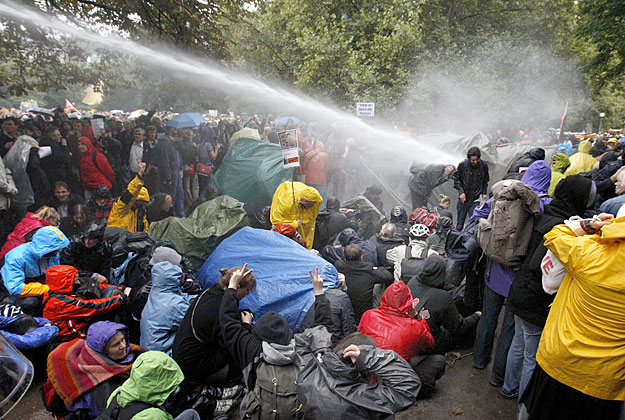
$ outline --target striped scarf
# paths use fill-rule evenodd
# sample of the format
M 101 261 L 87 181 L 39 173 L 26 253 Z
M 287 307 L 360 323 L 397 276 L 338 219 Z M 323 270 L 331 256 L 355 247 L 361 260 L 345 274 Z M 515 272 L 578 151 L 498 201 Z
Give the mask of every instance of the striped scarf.
M 117 375 L 129 376 L 132 364 L 120 364 L 90 348 L 83 339 L 75 339 L 69 342 L 61 344 L 49 354 L 47 362 L 48 377 L 56 392 L 67 406 L 71 406 L 76 399 L 102 383 Z M 140 346 L 130 344 L 130 352 L 138 355 L 144 351 Z

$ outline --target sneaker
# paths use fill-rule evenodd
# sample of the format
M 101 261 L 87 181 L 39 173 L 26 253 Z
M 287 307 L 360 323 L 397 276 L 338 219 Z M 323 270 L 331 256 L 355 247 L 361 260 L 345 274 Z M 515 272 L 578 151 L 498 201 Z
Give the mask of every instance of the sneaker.
M 502 389 L 500 392 L 500 393 L 503 398 L 508 399 L 517 399 L 518 397 L 518 391 L 510 394 L 505 393 Z
M 504 381 L 502 380 L 496 380 L 492 378 L 489 380 L 489 384 L 494 387 L 496 387 L 498 388 L 503 386 Z
M 229 399 L 227 400 L 217 400 L 216 403 L 216 407 L 213 413 L 213 416 L 226 415 L 230 414 L 236 406 L 235 404 L 235 400 Z
M 237 386 L 226 388 L 222 388 L 222 392 L 221 399 L 226 400 L 235 399 L 242 393 L 243 389 L 244 389 L 242 385 L 235 385 Z

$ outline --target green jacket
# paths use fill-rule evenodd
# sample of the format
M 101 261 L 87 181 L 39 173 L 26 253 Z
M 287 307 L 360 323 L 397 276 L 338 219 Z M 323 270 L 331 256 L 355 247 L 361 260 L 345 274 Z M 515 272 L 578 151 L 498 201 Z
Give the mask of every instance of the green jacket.
M 107 405 L 116 397 L 120 406 L 124 407 L 134 401 L 140 401 L 160 407 L 183 380 L 184 376 L 177 363 L 165 353 L 156 351 L 149 351 L 140 355 L 133 364 L 129 378 L 116 390 L 110 395 Z M 170 414 L 158 408 L 148 408 L 135 415 L 131 420 L 174 420 Z
M 555 189 L 558 183 L 565 177 L 564 173 L 570 165 L 570 160 L 568 156 L 562 153 L 558 153 L 554 155 L 551 164 L 551 178 L 550 185 L 548 190 L 548 194 L 552 197 L 554 196 Z

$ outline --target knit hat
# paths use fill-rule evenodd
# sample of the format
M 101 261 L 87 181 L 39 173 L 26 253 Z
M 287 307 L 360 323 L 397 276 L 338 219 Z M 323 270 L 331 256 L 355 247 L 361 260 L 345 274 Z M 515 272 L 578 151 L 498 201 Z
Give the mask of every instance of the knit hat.
M 150 260 L 149 265 L 153 266 L 160 262 L 167 261 L 175 265 L 180 266 L 182 258 L 174 249 L 168 247 L 162 246 L 155 249 Z
M 285 345 L 289 344 L 294 334 L 284 317 L 277 313 L 272 311 L 262 315 L 253 328 L 253 335 L 263 341 Z

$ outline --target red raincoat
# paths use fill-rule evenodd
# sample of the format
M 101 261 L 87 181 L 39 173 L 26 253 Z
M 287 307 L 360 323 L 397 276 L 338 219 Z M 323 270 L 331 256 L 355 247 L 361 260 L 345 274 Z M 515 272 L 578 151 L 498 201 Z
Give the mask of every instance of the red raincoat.
M 77 141 L 80 143 L 84 143 L 87 147 L 87 152 L 81 154 L 80 159 L 80 174 L 84 189 L 87 191 L 92 191 L 100 185 L 105 185 L 110 189 L 115 178 L 115 175 L 106 157 L 102 152 L 98 151 L 95 156 L 96 166 L 93 161 L 93 153 L 96 149 L 91 141 L 86 137 L 82 137 Z
M 417 319 L 407 314 L 412 307 L 413 300 L 410 290 L 404 282 L 397 282 L 389 286 L 383 295 L 380 307 L 365 312 L 362 317 L 357 331 L 372 337 L 378 348 L 392 350 L 408 361 L 423 350 L 434 345 L 434 341 L 427 323 L 424 319 Z

